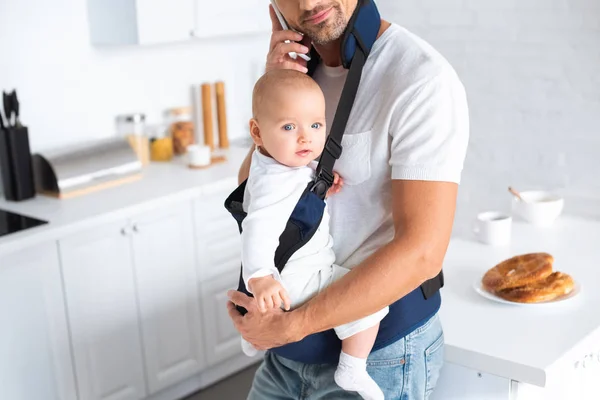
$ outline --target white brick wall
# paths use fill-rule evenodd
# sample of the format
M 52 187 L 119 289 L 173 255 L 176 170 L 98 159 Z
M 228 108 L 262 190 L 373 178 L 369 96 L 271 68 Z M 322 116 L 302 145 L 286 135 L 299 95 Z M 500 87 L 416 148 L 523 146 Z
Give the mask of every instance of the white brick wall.
M 469 99 L 472 126 L 470 146 L 460 191 L 456 226 L 461 232 L 469 227 L 468 223 L 476 212 L 488 209 L 509 209 L 508 184 L 520 188 L 545 188 L 565 194 L 568 211 L 576 214 L 600 216 L 600 0 L 378 0 L 382 17 L 406 27 L 430 42 L 452 63 L 466 86 Z

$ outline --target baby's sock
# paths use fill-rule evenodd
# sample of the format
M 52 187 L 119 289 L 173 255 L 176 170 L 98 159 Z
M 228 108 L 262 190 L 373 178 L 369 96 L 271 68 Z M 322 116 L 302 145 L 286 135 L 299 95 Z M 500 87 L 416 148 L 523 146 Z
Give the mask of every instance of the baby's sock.
M 244 353 L 245 354 L 250 357 L 251 357 L 255 356 L 258 352 L 251 344 L 242 338 L 241 339 L 241 346 Z
M 377 384 L 366 371 L 366 359 L 357 358 L 342 352 L 340 358 L 338 366 L 334 376 L 335 382 L 343 389 L 349 391 L 357 391 L 361 397 L 366 400 L 384 400 L 384 394 Z

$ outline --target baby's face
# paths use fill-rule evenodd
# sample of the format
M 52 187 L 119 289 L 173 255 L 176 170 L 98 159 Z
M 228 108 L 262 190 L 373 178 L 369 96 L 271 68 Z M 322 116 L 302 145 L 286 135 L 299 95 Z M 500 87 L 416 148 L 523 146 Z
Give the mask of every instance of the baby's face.
M 260 138 L 257 144 L 263 148 L 268 154 L 280 163 L 292 167 L 306 166 L 310 162 L 319 157 L 324 147 L 326 137 L 325 102 L 322 92 L 317 88 L 301 87 L 292 91 L 288 90 L 276 93 L 263 103 L 264 107 L 260 112 L 259 122 Z

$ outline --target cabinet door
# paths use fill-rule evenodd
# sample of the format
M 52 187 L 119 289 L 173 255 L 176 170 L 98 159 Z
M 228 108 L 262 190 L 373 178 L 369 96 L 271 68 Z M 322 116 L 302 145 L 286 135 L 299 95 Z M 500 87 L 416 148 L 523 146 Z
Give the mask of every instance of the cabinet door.
M 149 390 L 155 392 L 180 381 L 200 371 L 204 363 L 202 347 L 201 318 L 200 314 L 198 281 L 196 276 L 191 201 L 183 205 L 169 206 L 167 210 L 156 212 L 134 219 L 133 233 L 135 267 L 142 320 L 142 330 Z
M 150 44 L 165 43 L 185 40 L 189 40 L 193 33 L 195 22 L 195 0 L 136 0 L 137 21 L 138 29 L 138 39 L 140 44 Z
M 239 35 L 257 33 L 267 33 L 271 31 L 271 24 L 269 15 L 268 2 L 264 0 L 238 0 L 216 1 L 197 0 L 196 9 L 196 23 L 195 36 L 201 38 L 205 38 L 228 35 Z
M 0 258 L 0 399 L 23 400 L 39 399 L 52 400 L 75 400 L 77 396 L 68 338 L 69 338 L 56 243 L 51 243 L 32 248 L 20 253 Z
M 239 229 L 236 222 L 223 206 L 225 199 L 235 188 L 235 180 L 221 189 L 215 192 L 205 194 L 199 199 L 194 202 L 194 216 L 196 235 L 196 241 L 195 245 L 198 262 L 198 274 L 201 280 L 207 280 L 235 270 L 238 274 L 241 266 L 241 245 Z
M 446 362 L 441 372 L 436 386 L 430 398 L 432 400 L 507 400 L 511 399 L 511 380 L 509 379 L 477 371 L 452 363 Z
M 72 338 L 76 372 L 80 394 L 80 400 L 119 400 L 140 399 L 146 395 L 143 372 L 143 364 L 132 261 L 129 232 L 124 229 L 125 223 L 95 228 L 59 242 Z
M 202 302 L 204 321 L 204 333 L 206 356 L 209 364 L 214 365 L 236 355 L 242 354 L 240 339 L 240 335 L 234 327 L 233 323 L 230 318 L 226 306 L 228 299 L 226 294 L 228 290 L 236 288 L 239 276 L 237 271 L 231 271 L 218 277 L 202 283 Z

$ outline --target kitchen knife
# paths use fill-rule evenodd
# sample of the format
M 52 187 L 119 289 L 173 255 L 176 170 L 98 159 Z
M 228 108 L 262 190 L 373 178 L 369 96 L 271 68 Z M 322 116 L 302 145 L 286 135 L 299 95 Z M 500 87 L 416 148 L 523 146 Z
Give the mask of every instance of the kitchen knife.
M 9 128 L 11 127 L 11 123 L 12 105 L 11 95 L 3 91 L 3 103 L 4 111 L 7 121 L 7 127 Z
M 18 99 L 16 90 L 13 90 L 12 95 L 12 110 L 15 114 L 15 121 L 14 126 L 18 128 L 21 128 L 22 126 L 19 119 L 19 111 L 20 105 Z
M 6 126 L 5 127 L 4 119 L 2 115 L 2 113 L 0 110 L 0 130 L 5 130 Z

